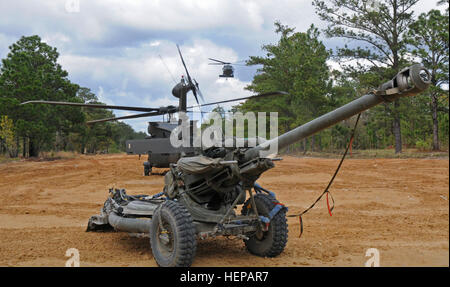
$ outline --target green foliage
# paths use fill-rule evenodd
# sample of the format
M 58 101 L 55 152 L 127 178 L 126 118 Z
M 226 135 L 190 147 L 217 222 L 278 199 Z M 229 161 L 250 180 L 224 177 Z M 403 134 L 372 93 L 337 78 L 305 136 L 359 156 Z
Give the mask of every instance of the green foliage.
M 3 115 L 2 115 L 0 119 L 0 139 L 3 143 L 10 156 L 11 157 L 15 157 L 14 156 L 17 152 L 17 147 L 15 139 L 14 126 L 13 120 L 7 117 L 9 116 Z
M 261 65 L 251 84 L 245 88 L 258 93 L 274 91 L 287 91 L 289 95 L 278 96 L 249 100 L 237 108 L 243 112 L 249 111 L 258 112 L 278 112 L 279 126 L 279 133 L 285 132 L 300 124 L 305 122 L 330 109 L 328 96 L 331 89 L 331 82 L 329 78 L 329 69 L 326 63 L 330 53 L 318 38 L 319 32 L 313 25 L 304 33 L 297 32 L 293 29 L 276 22 L 276 33 L 280 34 L 280 39 L 277 44 L 263 45 L 266 57 L 252 56 L 246 65 Z
M 424 66 L 430 70 L 432 74 L 432 83 L 436 88 L 440 88 L 444 84 L 448 84 L 449 79 L 448 78 L 449 69 L 448 65 L 449 57 L 449 20 L 448 15 L 441 15 L 440 10 L 431 10 L 427 13 L 422 13 L 415 22 L 410 25 L 410 29 L 408 33 L 409 37 L 410 37 L 408 43 L 413 45 L 412 54 L 420 58 Z
M 136 134 L 131 127 L 123 123 L 103 123 L 92 126 L 86 126 L 84 121 L 88 120 L 115 116 L 112 112 L 105 110 L 81 109 L 77 107 L 54 106 L 39 104 L 20 105 L 20 103 L 31 100 L 41 100 L 64 101 L 84 103 L 99 103 L 97 97 L 87 88 L 82 87 L 69 81 L 68 74 L 57 62 L 59 55 L 56 49 L 41 41 L 40 36 L 30 36 L 21 38 L 9 47 L 10 51 L 0 67 L 0 115 L 5 116 L 14 122 L 14 141 L 18 148 L 19 138 L 23 139 L 22 144 L 23 155 L 38 156 L 40 150 L 76 150 L 82 152 L 86 151 L 90 152 L 105 151 L 114 143 L 116 150 L 125 150 L 125 139 L 146 137 L 142 133 Z M 10 136 L 6 136 L 6 146 L 10 146 Z
M 392 78 L 401 67 L 411 64 L 407 55 L 417 56 L 440 82 L 440 88 L 448 84 L 448 12 L 446 17 L 433 10 L 427 14 L 420 15 L 416 22 L 410 8 L 418 1 L 379 1 L 378 11 L 367 6 L 374 1 L 339 1 L 314 1 L 319 15 L 331 24 L 325 31 L 328 36 L 335 36 L 355 40 L 359 43 L 366 43 L 364 47 L 338 49 L 335 56 L 342 61 L 349 59 L 365 60 L 364 64 L 342 65 L 343 71 L 330 71 L 325 62 L 331 56 L 318 39 L 319 33 L 313 26 L 305 33 L 297 33 L 291 28 L 276 22 L 276 31 L 280 36 L 278 44 L 263 45 L 264 57 L 250 57 L 249 65 L 262 65 L 248 89 L 259 93 L 277 90 L 289 91 L 289 96 L 267 98 L 250 100 L 237 108 L 242 111 L 277 111 L 279 115 L 279 134 L 289 130 L 371 91 L 382 83 Z M 430 100 L 430 93 L 436 90 L 432 87 L 429 92 L 419 96 L 399 99 L 395 104 L 386 103 L 373 108 L 363 113 L 354 144 L 354 148 L 365 149 L 380 149 L 391 147 L 396 143 L 395 121 L 398 121 L 398 135 L 406 147 L 415 147 L 417 143 L 421 148 L 425 148 L 422 143 L 429 143 L 433 137 L 433 106 Z M 326 150 L 342 149 L 346 146 L 354 118 L 321 132 L 308 140 L 310 144 Z M 439 103 L 435 129 L 439 131 L 441 137 L 440 142 L 448 146 L 448 90 L 441 90 L 438 94 Z M 431 55 L 438 56 L 442 63 L 434 74 L 430 59 Z M 290 150 L 307 150 L 307 142 L 293 144 Z M 434 49 L 425 45 L 434 36 L 440 45 Z M 418 24 L 432 17 L 436 18 L 430 25 Z M 400 11 L 393 16 L 394 8 Z M 423 50 L 410 49 L 415 46 Z M 413 42 L 421 38 L 423 42 Z
M 429 141 L 421 140 L 417 140 L 415 144 L 416 148 L 421 151 L 423 151 L 430 150 L 431 146 L 431 142 Z
M 312 0 L 318 16 L 329 24 L 325 32 L 328 37 L 337 37 L 349 40 L 359 46 L 338 48 L 335 55 L 340 61 L 351 60 L 356 60 L 356 66 L 353 61 L 351 65 L 343 65 L 348 75 L 364 81 L 369 80 L 368 84 L 381 83 L 392 78 L 402 68 L 411 64 L 408 50 L 410 42 L 411 35 L 408 31 L 415 21 L 413 9 L 418 0 L 332 0 L 328 1 L 318 0 Z M 379 121 L 379 128 L 385 128 L 384 134 L 394 142 L 396 152 L 401 153 L 405 129 L 401 124 L 405 122 L 410 122 L 409 116 L 414 108 L 408 100 L 401 99 L 383 108 L 376 108 L 375 112 L 383 112 L 388 121 Z M 409 133 L 406 137 L 407 142 L 411 140 Z M 367 73 L 371 77 L 363 79 Z M 433 29 L 431 26 L 426 29 Z
M 432 85 L 424 95 L 427 99 L 430 106 L 427 110 L 432 119 L 433 125 L 433 150 L 439 150 L 439 118 L 438 113 L 443 111 L 448 113 L 449 100 L 448 93 L 448 86 L 449 80 L 448 76 L 449 70 L 449 17 L 447 8 L 447 15 L 442 15 L 439 10 L 431 10 L 427 13 L 422 13 L 415 22 L 410 25 L 410 29 L 408 35 L 410 36 L 409 43 L 412 47 L 412 54 L 417 57 L 420 57 L 424 66 L 431 72 L 431 79 Z M 449 132 L 445 131 L 444 137 Z M 442 89 L 445 86 L 447 90 Z
M 414 21 L 412 7 L 419 1 L 417 0 L 336 0 L 325 1 L 321 0 L 313 0 L 313 4 L 319 17 L 324 21 L 330 23 L 325 31 L 328 37 L 338 37 L 348 39 L 362 45 L 355 48 L 349 48 L 348 46 L 338 49 L 337 55 L 341 58 L 358 59 L 363 59 L 369 62 L 376 67 L 381 67 L 385 64 L 394 68 L 394 75 L 405 61 L 401 56 L 400 52 L 405 49 L 407 42 L 406 32 L 409 25 Z
M 67 77 L 67 72 L 56 62 L 59 55 L 56 50 L 40 40 L 40 36 L 23 37 L 17 42 L 10 46 L 10 53 L 2 61 L 0 83 L 0 113 L 9 115 L 16 123 L 16 129 L 18 136 L 30 138 L 30 155 L 36 155 L 41 147 L 51 143 L 56 132 L 70 129 L 72 124 L 83 121 L 83 115 L 79 110 L 65 107 L 59 107 L 55 108 L 41 105 L 18 105 L 22 102 L 30 100 L 53 100 L 76 101 L 76 93 L 78 86 L 70 82 Z
M 137 133 L 133 130 L 131 126 L 121 122 L 102 122 L 89 125 L 82 124 L 75 127 L 70 134 L 73 149 L 77 150 L 82 153 L 95 153 L 100 152 L 104 153 L 111 152 L 113 153 L 125 151 L 125 141 L 131 139 L 142 139 L 146 137 L 146 134 L 141 132 Z M 98 109 L 82 108 L 86 121 L 99 119 L 116 117 L 111 111 L 103 109 Z M 82 88 L 79 94 L 84 101 L 94 104 L 102 104 L 90 90 L 86 88 Z

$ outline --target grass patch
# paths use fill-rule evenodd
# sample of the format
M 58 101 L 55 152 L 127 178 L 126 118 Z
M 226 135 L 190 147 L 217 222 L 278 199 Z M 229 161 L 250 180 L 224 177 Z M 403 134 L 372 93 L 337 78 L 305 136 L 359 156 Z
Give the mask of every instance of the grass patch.
M 18 161 L 21 159 L 19 158 L 10 158 L 9 156 L 1 155 L 0 153 L 0 164 L 5 163 L 11 162 Z

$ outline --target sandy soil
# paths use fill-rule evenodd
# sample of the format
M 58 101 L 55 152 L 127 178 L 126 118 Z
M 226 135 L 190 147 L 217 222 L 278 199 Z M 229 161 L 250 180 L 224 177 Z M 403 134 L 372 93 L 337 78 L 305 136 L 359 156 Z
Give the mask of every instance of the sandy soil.
M 381 266 L 449 266 L 449 159 L 348 159 L 344 164 L 331 190 L 337 204 L 332 217 L 328 215 L 325 197 L 304 218 L 304 233 L 300 239 L 298 218 L 289 218 L 289 239 L 285 251 L 277 258 L 261 258 L 250 255 L 241 240 L 224 238 L 210 239 L 199 241 L 197 254 L 193 266 L 363 266 L 368 259 L 366 250 L 373 247 L 379 249 Z M 156 266 L 147 238 L 134 238 L 125 233 L 100 233 L 84 232 L 90 216 L 98 213 L 111 186 L 125 188 L 129 194 L 152 194 L 162 191 L 164 177 L 156 175 L 144 178 L 142 165 L 144 158 L 140 160 L 136 156 L 118 155 L 101 155 L 45 162 L 22 161 L 0 164 L 0 266 L 64 266 L 67 259 L 65 255 L 68 248 L 77 248 L 80 253 L 81 266 Z M 328 182 L 338 162 L 334 159 L 300 158 L 287 157 L 273 169 L 264 174 L 258 183 L 277 193 L 278 199 L 289 207 L 289 214 L 300 212 L 309 206 L 321 192 Z

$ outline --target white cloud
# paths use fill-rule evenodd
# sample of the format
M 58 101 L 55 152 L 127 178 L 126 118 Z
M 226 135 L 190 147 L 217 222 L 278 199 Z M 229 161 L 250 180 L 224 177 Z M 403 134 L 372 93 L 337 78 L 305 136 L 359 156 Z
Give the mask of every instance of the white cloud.
M 83 56 L 71 54 L 64 54 L 60 56 L 59 61 L 72 77 L 86 77 L 96 82 L 100 85 L 104 85 L 115 86 L 119 89 L 124 90 L 131 88 L 132 84 L 137 84 L 141 88 L 154 88 L 155 86 L 164 87 L 169 92 L 174 84 L 171 74 L 174 75 L 176 81 L 179 81 L 181 75 L 185 75 L 186 73 L 182 65 L 175 43 L 166 41 L 161 42 L 157 50 L 149 50 L 144 47 L 138 47 L 125 49 L 121 56 L 114 57 L 114 56 L 103 57 L 95 56 Z M 220 72 L 220 66 L 212 66 L 208 65 L 208 57 L 215 55 L 219 55 L 228 61 L 237 61 L 237 53 L 229 48 L 217 45 L 208 40 L 202 39 L 195 39 L 192 44 L 182 45 L 180 47 L 185 61 L 191 75 L 194 78 L 199 82 L 202 88 L 209 85 L 207 82 L 213 82 L 217 77 Z M 162 56 L 164 63 L 160 60 L 159 55 Z
M 273 24 L 274 20 L 280 20 L 301 30 L 305 30 L 313 20 L 317 20 L 309 0 L 297 1 L 282 0 L 278 1 L 260 0 L 245 1 L 235 0 L 224 1 L 218 0 L 144 1 L 102 0 L 94 1 L 80 0 L 80 11 L 76 13 L 68 13 L 65 7 L 66 1 L 43 0 L 35 1 L 17 0 L 13 2 L 1 1 L 0 6 L 0 26 L 7 27 L 12 27 L 18 32 L 24 34 L 38 34 L 47 39 L 51 39 L 55 33 L 62 35 L 71 42 L 64 45 L 65 49 L 71 50 L 71 46 L 83 43 L 113 45 L 127 45 L 122 41 L 128 39 L 130 45 L 134 45 L 133 41 L 139 40 L 142 35 L 150 36 L 155 34 L 174 33 L 185 33 L 185 38 L 189 37 L 194 33 L 211 32 L 215 31 L 220 35 L 236 37 L 246 40 L 259 42 L 269 36 L 273 37 Z M 64 44 L 57 40 L 51 40 L 52 44 L 60 44 Z
M 160 45 L 160 42 L 158 41 L 154 41 L 150 43 L 149 46 L 152 47 L 156 47 Z

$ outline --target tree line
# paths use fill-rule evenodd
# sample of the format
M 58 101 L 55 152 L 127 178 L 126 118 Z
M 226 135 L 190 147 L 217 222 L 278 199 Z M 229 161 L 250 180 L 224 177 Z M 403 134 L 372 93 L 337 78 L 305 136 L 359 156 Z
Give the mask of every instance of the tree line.
M 444 14 L 434 9 L 415 17 L 412 11 L 418 0 L 390 0 L 376 1 L 344 0 L 312 0 L 318 16 L 329 25 L 323 32 L 326 37 L 340 39 L 347 44 L 334 50 L 327 50 L 319 37 L 322 33 L 313 25 L 305 32 L 300 32 L 279 22 L 275 22 L 275 31 L 280 37 L 277 43 L 264 45 L 262 49 L 266 56 L 253 56 L 247 61 L 247 65 L 261 65 L 252 82 L 246 88 L 251 91 L 262 93 L 277 90 L 287 91 L 290 95 L 249 100 L 236 108 L 241 111 L 277 111 L 279 116 L 279 134 L 283 133 L 359 97 L 391 79 L 402 69 L 414 63 L 422 63 L 431 73 L 431 87 L 420 95 L 415 97 L 401 98 L 392 103 L 383 104 L 363 113 L 354 144 L 359 149 L 381 149 L 393 146 L 396 153 L 401 153 L 404 146 L 435 150 L 448 149 L 449 137 L 449 96 L 448 85 L 449 19 L 448 0 L 440 0 L 439 4 L 448 6 Z M 353 123 L 351 119 L 324 131 L 288 148 L 296 150 L 327 150 L 342 149 L 346 144 L 348 135 Z M 330 60 L 340 64 L 340 69 L 331 69 L 329 65 Z
M 66 101 L 84 103 L 102 104 L 91 90 L 71 82 L 68 78 L 68 74 L 57 62 L 59 55 L 56 49 L 41 41 L 40 36 L 23 37 L 9 47 L 10 51 L 5 59 L 3 59 L 0 68 L 0 154 L 7 154 L 11 157 L 34 157 L 39 156 L 40 151 L 74 151 L 82 153 L 116 152 L 125 150 L 125 143 L 126 139 L 144 138 L 146 134 L 141 132 L 137 133 L 127 124 L 120 122 L 106 122 L 93 125 L 85 125 L 86 121 L 94 119 L 114 117 L 113 113 L 109 110 L 35 104 L 19 105 L 25 101 L 38 100 Z
M 449 15 L 448 0 L 440 0 L 439 4 L 448 6 L 444 13 L 434 9 L 416 16 L 412 10 L 419 0 L 312 0 L 318 16 L 329 25 L 322 32 L 312 24 L 306 32 L 298 32 L 293 28 L 275 21 L 275 31 L 279 36 L 278 43 L 262 45 L 264 56 L 251 56 L 246 65 L 259 65 L 258 71 L 246 89 L 258 93 L 277 91 L 287 91 L 288 95 L 253 99 L 233 108 L 231 111 L 278 112 L 279 135 L 361 96 L 394 77 L 401 69 L 417 62 L 422 63 L 431 73 L 432 86 L 419 96 L 404 98 L 375 107 L 363 113 L 353 146 L 360 149 L 380 149 L 391 147 L 399 154 L 404 146 L 436 150 L 448 149 L 449 140 L 448 41 Z M 42 42 L 39 36 L 23 37 L 9 47 L 11 52 L 2 61 L 0 69 L 0 153 L 7 153 L 11 156 L 37 156 L 41 150 L 67 150 L 92 153 L 124 150 L 126 139 L 144 138 L 146 133 L 137 133 L 129 126 L 120 122 L 108 122 L 87 126 L 85 122 L 93 119 L 113 117 L 113 112 L 106 110 L 59 106 L 35 105 L 19 105 L 27 100 L 46 100 L 101 104 L 90 90 L 69 81 L 68 74 L 57 62 L 59 54 L 56 49 Z M 354 119 L 350 119 L 290 147 L 289 150 L 312 151 L 341 149 L 345 147 Z M 328 51 L 320 39 L 321 35 L 342 40 L 347 45 Z M 339 63 L 340 69 L 330 68 L 330 62 Z

